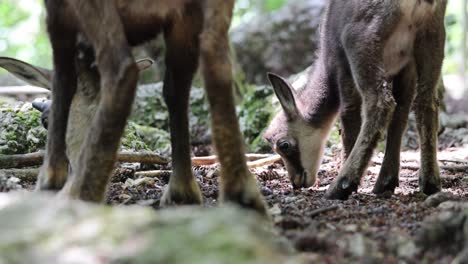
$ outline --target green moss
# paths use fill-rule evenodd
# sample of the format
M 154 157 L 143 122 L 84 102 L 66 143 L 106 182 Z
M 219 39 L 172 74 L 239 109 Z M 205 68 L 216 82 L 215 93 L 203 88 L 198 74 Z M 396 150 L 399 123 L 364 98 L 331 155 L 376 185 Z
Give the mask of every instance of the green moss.
M 245 90 L 246 92 L 243 96 L 242 101 L 237 110 L 239 118 L 239 122 L 241 130 L 248 145 L 250 151 L 259 152 L 269 151 L 271 149 L 268 145 L 262 138 L 263 133 L 275 112 L 275 108 L 272 103 L 272 98 L 273 90 L 268 86 L 248 86 Z
M 42 126 L 40 122 L 40 112 L 33 109 L 30 103 L 24 103 L 14 107 L 0 108 L 0 154 L 11 154 L 28 153 L 37 151 L 40 149 L 44 149 L 45 145 L 47 132 Z

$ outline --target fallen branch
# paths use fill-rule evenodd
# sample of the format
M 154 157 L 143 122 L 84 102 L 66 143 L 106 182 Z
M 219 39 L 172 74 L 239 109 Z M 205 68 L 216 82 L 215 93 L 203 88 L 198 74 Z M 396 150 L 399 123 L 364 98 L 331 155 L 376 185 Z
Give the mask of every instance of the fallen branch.
M 35 153 L 8 155 L 0 156 L 0 169 L 19 168 L 37 166 L 41 165 L 43 161 L 44 156 L 44 152 L 35 152 Z M 161 156 L 154 153 L 148 152 L 122 152 L 118 154 L 117 159 L 118 162 L 139 163 L 157 164 L 164 165 L 169 163 L 169 160 Z
M 17 168 L 29 167 L 41 165 L 44 157 L 44 152 L 36 152 L 34 153 L 10 155 L 8 155 L 0 156 L 0 169 Z
M 340 207 L 337 205 L 332 205 L 332 206 L 316 209 L 310 212 L 309 215 L 310 217 L 314 217 L 320 214 L 331 211 L 336 210 Z

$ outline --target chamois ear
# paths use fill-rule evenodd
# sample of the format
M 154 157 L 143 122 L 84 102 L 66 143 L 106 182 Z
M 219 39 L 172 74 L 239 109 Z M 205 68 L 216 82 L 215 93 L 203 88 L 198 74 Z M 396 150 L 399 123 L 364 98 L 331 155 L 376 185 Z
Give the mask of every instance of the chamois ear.
M 52 82 L 53 71 L 41 68 L 16 59 L 11 58 L 7 57 L 0 57 L 0 67 L 5 69 L 18 78 L 32 85 L 44 88 L 51 90 Z
M 148 58 L 143 58 L 145 59 L 140 59 L 136 61 L 137 66 L 140 72 L 141 71 L 146 70 L 154 64 L 154 61 Z
M 294 90 L 288 82 L 283 78 L 277 75 L 272 73 L 267 74 L 269 80 L 273 87 L 275 93 L 286 115 L 289 120 L 295 119 L 299 113 L 295 100 L 294 95 Z

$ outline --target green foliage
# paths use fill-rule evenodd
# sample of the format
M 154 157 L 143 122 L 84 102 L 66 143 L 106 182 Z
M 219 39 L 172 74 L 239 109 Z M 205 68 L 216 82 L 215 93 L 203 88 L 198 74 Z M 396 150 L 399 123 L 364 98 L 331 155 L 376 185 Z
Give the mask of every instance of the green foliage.
M 11 108 L 0 108 L 0 154 L 17 154 L 34 152 L 44 148 L 45 146 L 47 132 L 42 126 L 40 120 L 40 113 L 32 108 L 31 104 L 27 103 Z
M 276 112 L 272 102 L 272 98 L 273 90 L 268 86 L 247 86 L 246 91 L 247 91 L 243 96 L 242 101 L 237 110 L 239 119 L 240 128 L 244 135 L 244 137 L 251 151 L 256 152 L 263 152 L 271 150 L 268 144 L 262 138 L 263 133 L 272 117 Z

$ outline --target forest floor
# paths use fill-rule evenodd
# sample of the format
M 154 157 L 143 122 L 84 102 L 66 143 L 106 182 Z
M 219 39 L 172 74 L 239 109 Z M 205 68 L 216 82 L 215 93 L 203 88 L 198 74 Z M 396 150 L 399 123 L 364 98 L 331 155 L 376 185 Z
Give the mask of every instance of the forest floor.
M 439 207 L 427 206 L 424 202 L 427 197 L 418 192 L 418 181 L 417 168 L 418 152 L 402 152 L 402 168 L 400 174 L 400 186 L 396 189 L 395 194 L 384 197 L 378 197 L 372 193 L 372 188 L 376 180 L 380 166 L 381 155 L 376 155 L 362 181 L 358 192 L 345 201 L 331 201 L 323 198 L 325 192 L 332 180 L 336 177 L 340 167 L 339 153 L 325 156 L 319 175 L 320 185 L 311 188 L 293 191 L 285 169 L 281 162 L 251 170 L 258 180 L 261 191 L 265 198 L 276 229 L 279 234 L 289 239 L 295 248 L 312 263 L 345 263 L 352 261 L 371 263 L 418 263 L 422 260 L 427 263 L 450 263 L 457 254 L 457 250 L 451 250 L 446 247 L 423 252 L 416 249 L 418 231 L 424 219 L 440 211 Z M 149 169 L 170 170 L 170 166 L 135 167 L 128 164 L 122 164 L 116 170 L 110 186 L 107 202 L 112 205 L 122 205 L 137 204 L 149 206 L 159 209 L 160 198 L 169 178 L 169 173 L 164 173 L 158 177 L 145 177 L 137 179 L 134 172 Z M 194 171 L 203 193 L 205 206 L 211 207 L 217 205 L 218 187 L 217 165 L 195 167 Z M 455 172 L 441 169 L 441 174 L 443 191 L 455 195 L 451 198 L 468 201 L 468 171 Z M 440 164 L 451 166 L 468 161 L 468 147 L 460 147 L 447 149 L 439 152 L 439 160 L 446 160 Z M 32 183 L 22 186 L 32 190 Z M 322 213 L 316 209 L 325 209 Z
M 435 246 L 425 251 L 419 250 L 421 235 L 425 220 L 446 210 L 436 203 L 432 205 L 427 202 L 427 197 L 418 191 L 418 173 L 419 151 L 402 151 L 401 159 L 400 184 L 393 195 L 377 196 L 371 192 L 379 172 L 383 154 L 375 154 L 357 192 L 353 194 L 345 201 L 333 201 L 324 199 L 324 193 L 340 169 L 341 162 L 338 148 L 327 150 L 319 172 L 319 185 L 307 189 L 293 190 L 283 164 L 279 162 L 251 170 L 258 180 L 259 187 L 264 197 L 277 233 L 287 238 L 300 254 L 313 263 L 451 263 L 463 245 L 459 244 L 447 244 L 440 247 Z M 107 199 L 108 204 L 117 206 L 135 204 L 152 207 L 159 211 L 159 202 L 164 189 L 168 183 L 171 167 L 159 165 L 119 164 L 111 181 Z M 461 142 L 465 136 L 454 137 L 460 131 L 467 131 L 464 126 L 446 131 L 439 139 L 438 163 L 446 168 L 440 171 L 444 196 L 449 200 L 459 200 L 468 203 L 468 144 Z M 214 165 L 193 167 L 195 174 L 203 194 L 204 206 L 211 207 L 217 205 L 218 190 L 218 167 Z M 148 177 L 138 176 L 138 171 L 157 170 L 164 172 L 157 177 Z M 194 155 L 205 155 L 212 150 L 204 147 L 193 148 Z M 22 188 L 32 190 L 34 186 L 33 182 L 21 181 Z M 448 235 L 455 237 L 464 231 L 454 230 Z M 466 101 L 459 107 L 468 114 Z M 464 170 L 447 169 L 465 166 Z M 465 242 L 468 249 L 468 241 Z

